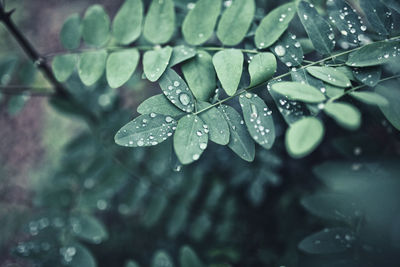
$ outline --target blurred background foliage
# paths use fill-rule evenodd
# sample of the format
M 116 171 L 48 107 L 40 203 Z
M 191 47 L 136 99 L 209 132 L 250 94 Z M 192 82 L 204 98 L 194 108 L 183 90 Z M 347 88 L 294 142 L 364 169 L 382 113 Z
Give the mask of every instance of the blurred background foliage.
M 186 167 L 179 166 L 168 141 L 157 147 L 128 149 L 117 147 L 113 140 L 114 133 L 135 115 L 136 106 L 157 91 L 157 85 L 147 83 L 138 73 L 124 88 L 113 90 L 108 87 L 105 78 L 90 88 L 85 87 L 76 75 L 67 81 L 67 89 L 100 118 L 100 124 L 88 126 L 77 112 L 66 103 L 46 97 L 9 93 L 0 96 L 0 266 L 181 266 L 185 267 L 200 266 L 398 266 L 400 245 L 400 135 L 373 106 L 361 106 L 365 122 L 358 132 L 349 132 L 327 122 L 327 138 L 316 152 L 302 160 L 291 159 L 284 150 L 282 132 L 286 126 L 282 119 L 276 118 L 279 140 L 271 151 L 259 149 L 254 163 L 243 162 L 225 148 L 210 147 L 200 161 Z M 9 8 L 17 8 L 13 18 L 30 41 L 44 54 L 62 50 L 57 37 L 64 19 L 74 12 L 82 13 L 93 3 L 102 3 L 112 17 L 123 1 L 100 0 L 68 1 L 56 0 L 8 1 Z M 0 86 L 17 85 L 50 88 L 49 84 L 26 57 L 2 25 L 0 31 Z M 272 8 L 287 1 L 264 1 L 258 1 L 258 20 Z M 182 21 L 191 1 L 175 0 L 178 12 L 178 21 Z M 296 20 L 290 26 L 298 36 L 306 37 Z M 312 1 L 324 13 L 325 1 Z M 385 84 L 388 88 L 398 89 L 398 80 Z M 399 69 L 398 65 L 391 64 L 390 69 Z M 400 14 L 394 14 L 397 21 Z

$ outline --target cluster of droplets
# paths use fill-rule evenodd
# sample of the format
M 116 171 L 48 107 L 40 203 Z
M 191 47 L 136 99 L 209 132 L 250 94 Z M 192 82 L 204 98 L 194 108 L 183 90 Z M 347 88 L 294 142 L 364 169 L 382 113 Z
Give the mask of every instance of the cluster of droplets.
M 251 137 L 262 145 L 268 143 L 268 139 L 263 137 L 267 135 L 272 131 L 270 129 L 264 126 L 265 125 L 263 119 L 272 115 L 272 111 L 270 110 L 266 107 L 261 111 L 258 110 L 256 106 L 252 102 L 250 105 L 251 110 L 249 122 L 254 125 L 251 126 L 254 127 L 256 134 Z M 240 95 L 241 98 L 246 98 L 248 99 L 257 98 L 258 96 L 250 93 Z M 242 109 L 243 108 L 243 104 L 241 104 Z
M 27 257 L 33 254 L 33 255 L 38 254 L 49 251 L 51 249 L 51 245 L 47 242 L 43 242 L 37 243 L 39 242 L 28 241 L 30 242 L 19 242 L 15 248 L 15 252 L 24 257 Z
M 171 102 L 172 103 L 176 105 L 180 108 L 187 112 L 192 112 L 194 108 L 193 98 L 192 100 L 191 93 L 187 85 L 182 82 L 178 81 L 173 81 L 172 84 L 167 87 L 167 90 L 163 90 L 164 94 Z
M 50 226 L 50 222 L 48 218 L 44 217 L 37 220 L 31 221 L 28 223 L 28 227 L 29 233 L 33 236 L 37 235 L 39 232 L 39 231 L 43 230 L 49 226 Z
M 351 43 L 356 44 L 361 41 L 362 37 L 362 32 L 365 32 L 367 29 L 362 20 L 361 16 L 357 15 L 357 11 L 353 9 L 346 5 L 337 11 L 335 7 L 332 12 L 330 12 L 329 20 L 335 25 L 339 28 L 341 35 L 346 37 Z M 350 46 L 350 44 L 344 41 L 340 43 L 340 44 L 343 49 L 348 49 Z M 329 7 L 335 5 L 334 0 L 328 0 L 327 3 Z M 340 26 L 345 25 L 342 27 Z
M 347 248 L 351 248 L 352 246 L 352 244 L 355 240 L 355 236 L 347 233 L 344 234 L 335 234 L 334 239 L 333 241 L 338 243 L 346 247 Z M 318 245 L 322 244 L 322 241 L 318 239 L 317 239 L 313 241 L 314 245 Z M 328 233 L 332 230 L 326 228 L 325 230 L 324 228 L 324 233 Z M 329 242 L 326 240 L 324 240 L 324 242 Z
M 385 53 L 383 55 L 379 55 L 377 59 L 379 61 L 384 61 L 395 58 L 399 55 L 400 55 L 400 48 L 398 46 L 394 46 L 389 50 L 391 51 L 386 51 L 389 49 L 385 49 Z M 350 66 L 356 66 L 356 63 L 354 62 L 350 64 L 352 65 Z
M 300 42 L 296 40 L 297 36 L 289 33 L 289 34 L 287 38 L 282 38 L 282 40 L 276 44 L 277 45 L 273 48 L 273 52 L 279 57 L 281 61 L 285 63 L 287 67 L 291 67 L 295 65 L 296 66 L 300 64 L 304 57 L 303 52 L 302 54 L 301 46 Z
M 74 257 L 75 256 L 77 251 L 75 247 L 71 246 L 64 246 L 66 247 L 61 247 L 59 250 L 59 254 L 60 254 L 62 259 L 62 263 L 65 265 L 69 265 L 72 261 Z
M 208 135 L 209 131 L 209 126 L 206 124 L 202 124 L 202 127 L 196 130 L 195 137 L 199 139 L 199 142 L 193 142 L 193 144 L 199 144 L 199 147 L 193 150 L 194 151 L 199 151 L 199 153 L 197 153 L 197 152 L 192 155 L 192 159 L 195 161 L 199 159 L 202 152 L 206 149 L 208 144 L 207 145 L 208 136 L 206 140 L 204 141 L 202 140 L 204 135 Z M 195 116 L 194 121 L 197 124 L 199 121 Z M 191 115 L 186 115 L 189 116 Z
M 142 115 L 137 118 L 128 124 L 117 132 L 117 136 L 124 136 L 125 143 L 120 145 L 124 145 L 128 147 L 133 147 L 154 146 L 165 140 L 172 135 L 176 128 L 176 121 L 172 117 L 152 113 L 150 114 Z

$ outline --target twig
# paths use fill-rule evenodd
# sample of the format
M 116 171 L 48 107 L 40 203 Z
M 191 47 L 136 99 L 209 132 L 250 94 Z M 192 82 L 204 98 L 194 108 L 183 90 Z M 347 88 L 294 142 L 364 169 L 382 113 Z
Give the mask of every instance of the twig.
M 16 26 L 12 20 L 11 16 L 14 10 L 9 11 L 5 11 L 3 4 L 0 3 L 0 20 L 15 39 L 24 51 L 32 61 L 43 73 L 46 78 L 54 88 L 57 96 L 69 101 L 70 103 L 85 114 L 87 119 L 92 123 L 97 122 L 97 117 L 91 112 L 83 106 L 79 104 L 71 93 L 59 82 L 58 82 L 50 68 L 46 63 L 44 58 L 40 55 L 34 47 L 24 35 L 20 31 Z

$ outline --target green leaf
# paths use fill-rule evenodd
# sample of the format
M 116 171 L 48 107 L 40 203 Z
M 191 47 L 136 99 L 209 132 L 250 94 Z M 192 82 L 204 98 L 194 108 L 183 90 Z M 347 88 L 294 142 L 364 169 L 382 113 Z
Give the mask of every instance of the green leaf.
M 118 43 L 123 45 L 127 45 L 133 42 L 138 39 L 141 33 L 142 24 L 143 18 L 143 5 L 142 0 L 125 0 L 124 4 L 121 7 L 114 18 L 112 27 L 113 35 Z
M 108 83 L 111 88 L 117 88 L 121 86 L 127 82 L 131 77 L 135 70 L 138 64 L 140 55 L 137 49 L 129 49 L 125 50 L 114 52 L 110 54 L 107 60 L 106 67 L 106 75 Z
M 182 65 L 182 71 L 187 82 L 196 99 L 203 101 L 208 101 L 214 92 L 216 88 L 216 74 L 213 65 L 212 61 L 212 57 L 205 51 L 198 51 L 197 56 L 189 61 Z
M 71 221 L 72 231 L 74 235 L 88 242 L 92 243 L 97 244 L 108 238 L 108 234 L 106 229 L 102 222 L 96 218 L 88 214 L 81 214 L 79 215 L 75 215 L 71 217 Z
M 361 114 L 357 108 L 352 105 L 345 103 L 336 102 L 334 103 L 329 103 L 325 105 L 324 109 L 325 113 L 331 117 L 339 124 L 345 128 L 351 130 L 355 130 L 359 128 L 361 124 Z
M 63 46 L 67 49 L 71 50 L 76 49 L 80 46 L 81 40 L 82 29 L 81 26 L 81 20 L 79 14 L 73 14 L 67 18 L 62 27 L 60 34 L 60 40 Z
M 288 3 L 283 5 L 282 5 L 268 13 L 266 17 L 263 18 L 255 33 L 255 45 L 260 49 L 266 48 L 270 46 L 278 40 L 281 35 L 285 32 L 289 24 L 294 17 L 296 13 L 296 3 Z
M 340 96 L 344 94 L 344 88 L 337 87 L 327 84 L 326 85 L 326 95 L 330 98 L 336 97 Z
M 101 5 L 94 5 L 89 7 L 85 14 L 83 21 L 83 28 L 82 33 L 84 41 L 89 45 L 91 45 L 99 47 L 104 45 L 108 41 L 109 37 L 110 20 L 108 15 L 105 11 Z
M 59 82 L 64 82 L 71 76 L 75 69 L 77 61 L 77 56 L 72 54 L 64 54 L 66 55 L 61 55 L 54 57 L 52 64 L 52 66 L 53 72 L 56 78 Z
M 255 11 L 255 4 L 254 0 L 236 0 L 232 2 L 231 6 L 226 9 L 222 15 L 217 29 L 217 36 L 220 41 L 225 45 L 234 46 L 240 43 L 245 37 L 249 29 L 254 17 Z
M 176 131 L 174 135 L 174 147 L 176 154 L 178 158 L 181 163 L 186 165 L 198 160 L 203 152 L 207 148 L 208 140 L 208 132 L 203 121 L 199 117 L 195 115 L 186 115 L 179 120 L 178 125 Z
M 353 71 L 354 77 L 360 82 L 368 86 L 372 87 L 376 86 L 379 82 L 381 78 L 382 71 L 380 66 L 376 66 L 378 67 L 357 68 L 356 67 Z
M 342 0 L 330 0 L 326 2 L 329 15 L 329 18 L 334 26 L 337 28 L 345 40 L 351 44 L 355 45 L 359 43 L 359 37 L 363 32 L 366 28 L 361 20 L 361 18 L 352 7 Z
M 216 71 L 218 77 L 221 83 L 223 88 L 228 95 L 231 96 L 235 94 L 238 88 L 242 74 L 244 57 L 242 51 L 234 49 L 230 49 L 228 50 L 220 51 L 213 56 L 213 64 Z
M 344 228 L 329 228 L 322 231 L 316 233 L 307 237 L 300 242 L 298 246 L 301 251 L 312 254 L 321 254 L 342 253 L 351 248 L 355 240 L 354 233 L 350 229 Z
M 228 145 L 230 137 L 230 133 L 228 124 L 225 120 L 224 116 L 221 113 L 217 108 L 213 107 L 204 112 L 199 114 L 200 117 L 208 127 L 209 133 L 209 139 L 214 142 L 221 145 Z M 198 111 L 200 111 L 211 106 L 211 104 L 204 102 L 199 101 L 197 104 Z
M 381 111 L 382 111 L 386 118 L 396 129 L 400 131 L 400 91 L 398 87 L 398 83 L 388 83 L 387 85 L 383 86 L 377 86 L 375 90 L 376 90 L 376 92 L 383 96 L 388 100 L 389 104 L 386 106 L 380 106 Z
M 244 126 L 244 122 L 240 114 L 233 108 L 229 106 L 225 105 L 220 105 L 218 108 L 224 116 L 229 126 L 230 132 L 230 140 L 228 146 L 231 150 L 244 160 L 250 162 L 254 160 L 255 156 L 255 145 L 247 130 L 248 129 Z
M 390 25 L 392 22 L 391 17 L 391 13 L 389 9 L 383 5 L 380 1 L 370 0 L 360 0 L 360 5 L 368 21 L 372 27 L 371 28 L 372 30 L 382 36 L 386 36 L 390 34 L 387 29 L 390 29 Z
M 339 67 L 336 67 L 336 69 L 346 75 L 348 79 L 352 81 L 356 81 L 356 78 L 354 76 L 352 68 L 351 68 L 347 66 L 343 66 Z
M 174 105 L 162 94 L 158 94 L 147 99 L 138 106 L 137 111 L 138 113 L 143 114 L 149 114 L 153 113 L 174 117 L 180 116 L 184 114 L 183 112 Z
M 316 88 L 310 85 L 298 82 L 280 82 L 272 85 L 271 89 L 276 92 L 283 95 L 287 96 L 290 100 L 297 100 L 310 103 L 318 103 L 323 102 L 326 98 L 322 92 Z
M 296 38 L 296 36 L 286 31 L 279 39 L 270 50 L 288 67 L 298 66 L 302 63 L 304 55 L 300 42 Z
M 176 125 L 176 121 L 172 117 L 153 113 L 141 115 L 121 128 L 115 135 L 115 143 L 121 146 L 132 147 L 153 146 L 158 144 L 164 141 L 171 136 L 175 129 Z
M 144 37 L 150 42 L 154 44 L 163 44 L 168 42 L 171 38 L 174 32 L 175 28 L 175 15 L 174 4 L 173 0 L 153 0 L 151 4 L 145 20 L 144 27 Z
M 303 52 L 304 55 L 306 55 L 310 53 L 315 51 L 315 49 L 311 40 L 307 38 L 299 38 L 298 40 L 301 45 Z
M 271 53 L 259 53 L 253 57 L 249 64 L 248 70 L 250 75 L 251 79 L 250 87 L 260 85 L 265 82 L 272 78 L 277 68 L 277 64 L 275 56 Z
M 172 69 L 167 69 L 159 81 L 159 84 L 164 94 L 168 99 L 172 103 L 180 109 L 188 113 L 194 111 L 194 97 L 188 87 L 184 80 Z
M 221 6 L 222 0 L 198 0 L 195 5 L 195 7 L 191 10 L 189 12 L 185 18 L 182 25 L 182 32 L 185 39 L 189 44 L 194 45 L 199 45 L 205 42 L 212 36 L 217 19 L 220 13 Z
M 100 79 L 104 72 L 106 64 L 107 52 L 103 51 L 99 51 L 95 52 L 90 52 L 82 53 L 79 60 L 78 67 L 78 72 L 79 76 L 82 81 L 86 86 L 90 86 L 97 82 Z
M 300 1 L 298 8 L 298 14 L 301 21 L 309 37 L 312 42 L 314 47 L 317 51 L 323 55 L 327 55 L 331 53 L 335 45 L 334 37 L 335 37 L 332 29 L 328 22 L 323 19 L 318 13 L 315 9 L 312 4 L 304 1 Z
M 267 106 L 263 100 L 256 95 L 249 92 L 245 94 L 241 94 L 239 99 L 240 103 L 242 109 L 245 122 L 248 130 L 251 136 L 256 142 L 262 146 L 267 149 L 271 148 L 275 140 L 275 129 L 274 122 L 272 116 L 272 112 Z
M 159 49 L 145 52 L 144 56 L 143 57 L 143 66 L 144 72 L 148 80 L 154 82 L 158 80 L 164 72 L 169 64 L 173 49 L 169 46 Z
M 382 106 L 388 106 L 389 104 L 388 100 L 382 96 L 376 93 L 372 92 L 351 92 L 350 95 L 356 99 L 366 104 Z
M 285 142 L 286 148 L 289 154 L 294 158 L 300 158 L 304 157 L 308 155 L 316 149 L 321 142 L 323 138 L 325 132 L 324 127 L 322 123 L 319 119 L 312 117 L 306 117 L 294 123 L 290 126 L 286 133 Z
M 386 41 L 374 43 L 367 45 L 356 51 L 350 54 L 346 65 L 354 67 L 363 67 L 381 65 L 389 62 L 394 61 L 397 56 L 400 56 L 399 45 L 400 47 L 400 41 Z
M 161 250 L 159 251 L 157 251 L 154 256 L 152 262 L 151 267 L 173 267 L 174 265 L 169 255 L 165 252 Z
M 194 251 L 188 246 L 183 246 L 180 250 L 180 266 L 183 267 L 204 267 L 204 265 L 200 260 Z
M 311 75 L 323 81 L 332 85 L 345 88 L 351 86 L 351 82 L 347 76 L 338 70 L 334 68 L 330 67 L 308 67 L 307 70 Z
M 299 70 L 291 71 L 291 77 L 293 82 L 298 82 L 307 84 L 314 87 L 318 89 L 322 92 L 326 89 L 326 85 L 320 80 L 310 75 L 306 70 L 307 69 L 297 69 Z
M 169 65 L 167 66 L 170 68 L 176 65 L 186 61 L 196 56 L 196 50 L 192 48 L 188 47 L 184 45 L 181 45 L 173 47 L 173 50 Z
M 321 193 L 306 197 L 301 200 L 301 203 L 305 209 L 314 215 L 322 218 L 328 220 L 334 220 L 347 223 L 353 223 L 356 218 L 362 216 L 362 212 L 360 208 L 356 203 L 355 199 L 349 195 L 345 194 L 329 193 Z
M 88 249 L 78 243 L 72 243 L 71 245 L 64 249 L 71 249 L 76 252 L 69 263 L 71 266 L 82 267 L 96 267 L 97 265 L 93 255 L 91 253 Z

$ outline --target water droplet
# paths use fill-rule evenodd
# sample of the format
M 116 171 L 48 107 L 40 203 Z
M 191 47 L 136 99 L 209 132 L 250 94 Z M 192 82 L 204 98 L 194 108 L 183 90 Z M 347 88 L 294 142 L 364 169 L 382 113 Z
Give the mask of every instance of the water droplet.
M 193 160 L 198 160 L 200 156 L 199 154 L 194 154 L 192 157 Z
M 179 96 L 179 100 L 181 103 L 181 104 L 186 106 L 187 105 L 190 103 L 190 99 L 189 95 L 185 93 L 181 93 Z
M 200 145 L 200 149 L 205 150 L 207 146 L 207 144 L 205 143 L 201 143 Z
M 282 57 L 286 54 L 286 49 L 281 45 L 279 45 L 275 47 L 274 50 L 277 56 Z

